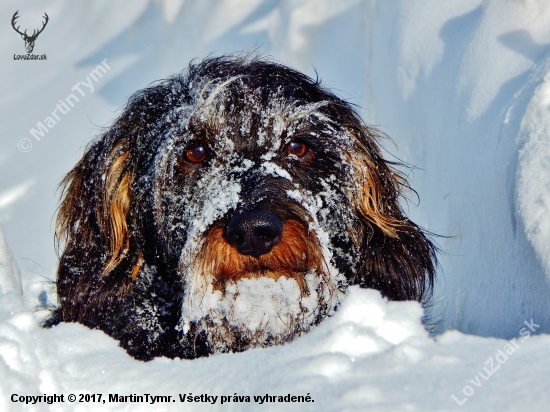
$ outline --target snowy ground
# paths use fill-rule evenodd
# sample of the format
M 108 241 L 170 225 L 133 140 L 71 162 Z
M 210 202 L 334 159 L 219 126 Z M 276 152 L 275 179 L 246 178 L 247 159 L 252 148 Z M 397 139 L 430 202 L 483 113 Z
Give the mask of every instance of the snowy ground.
M 169 395 L 178 400 L 169 407 L 182 410 L 178 394 L 219 396 L 212 410 L 259 409 L 253 395 L 310 395 L 315 403 L 263 403 L 263 410 L 545 410 L 550 398 L 547 376 L 550 321 L 548 306 L 550 283 L 550 5 L 547 1 L 413 0 L 284 0 L 175 0 L 127 2 L 104 0 L 85 5 L 67 0 L 1 2 L 0 49 L 6 62 L 0 66 L 0 221 L 13 256 L 0 236 L 0 410 L 91 410 L 93 403 L 23 405 L 11 402 L 10 395 L 71 394 Z M 388 152 L 417 167 L 409 177 L 421 200 L 420 206 L 409 204 L 409 213 L 420 225 L 450 238 L 440 238 L 442 268 L 433 313 L 442 317 L 441 334 L 431 339 L 419 324 L 420 308 L 414 303 L 387 303 L 375 291 L 351 290 L 340 312 L 310 333 L 287 346 L 192 361 L 156 360 L 146 364 L 132 360 L 104 333 L 66 324 L 47 331 L 37 328 L 35 307 L 46 304 L 56 264 L 52 235 L 57 183 L 81 155 L 84 145 L 109 121 L 131 93 L 152 81 L 182 69 L 193 58 L 256 46 L 285 63 L 312 75 L 314 66 L 327 85 L 336 89 L 343 97 L 363 107 L 364 118 L 389 133 L 396 145 L 387 144 Z M 111 69 L 80 100 L 39 142 L 29 132 L 105 58 Z M 47 61 L 14 61 L 13 54 L 24 54 L 24 43 L 8 23 L 17 9 L 22 27 L 38 27 L 45 11 L 51 20 L 37 39 L 34 54 L 47 54 Z M 95 409 L 166 410 L 169 406 L 106 402 Z M 233 403 L 233 394 L 251 397 L 251 403 Z M 188 410 L 206 409 L 204 404 L 193 403 Z M 232 399 L 220 406 L 222 395 Z

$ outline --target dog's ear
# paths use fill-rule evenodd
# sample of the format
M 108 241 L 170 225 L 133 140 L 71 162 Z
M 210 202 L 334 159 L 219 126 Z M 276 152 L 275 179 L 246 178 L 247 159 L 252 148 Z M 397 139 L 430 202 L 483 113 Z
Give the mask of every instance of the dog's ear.
M 406 217 L 399 203 L 403 191 L 409 189 L 407 179 L 393 167 L 397 164 L 383 160 L 375 140 L 380 137 L 377 130 L 365 127 L 354 131 L 355 142 L 354 157 L 349 159 L 352 165 L 357 191 L 352 195 L 357 213 L 362 221 L 362 233 L 359 240 L 361 258 L 360 265 L 352 283 L 379 290 L 391 300 L 416 300 L 425 303 L 431 296 L 435 274 L 436 261 L 436 248 L 429 238 L 426 232 Z
M 131 135 L 117 136 L 117 128 L 114 127 L 89 147 L 80 161 L 65 177 L 62 182 L 62 199 L 59 209 L 56 224 L 56 241 L 58 249 L 63 249 L 58 270 L 58 294 L 61 304 L 62 316 L 65 321 L 93 322 L 98 313 L 89 312 L 88 308 L 111 306 L 105 300 L 114 301 L 124 294 L 132 280 L 136 277 L 142 264 L 142 253 L 139 248 L 137 239 L 132 236 L 129 219 L 132 197 L 134 139 Z
M 186 92 L 181 81 L 176 78 L 170 81 L 164 81 L 136 93 L 130 98 L 127 106 L 113 125 L 87 148 L 81 160 L 65 177 L 61 183 L 62 197 L 56 223 L 56 242 L 61 253 L 57 277 L 57 285 L 63 321 L 76 321 L 94 326 L 98 324 L 101 316 L 106 317 L 128 291 L 144 263 L 145 237 L 143 228 L 147 219 L 138 206 L 148 188 L 142 188 L 138 180 L 146 171 L 159 141 L 158 136 L 149 132 L 176 103 L 170 97 L 175 87 L 181 87 L 180 94 L 185 98 Z M 137 151 L 136 146 L 143 150 Z

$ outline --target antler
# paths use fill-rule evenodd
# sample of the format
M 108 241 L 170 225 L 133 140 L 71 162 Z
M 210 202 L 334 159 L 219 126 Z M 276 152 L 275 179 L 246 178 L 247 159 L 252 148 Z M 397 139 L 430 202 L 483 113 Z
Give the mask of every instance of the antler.
M 27 35 L 27 29 L 26 31 L 22 33 L 19 29 L 20 26 L 15 27 L 16 21 L 16 20 L 19 16 L 18 15 L 18 11 L 16 11 L 12 18 L 12 26 L 16 32 L 28 39 L 31 40 L 35 39 L 44 29 L 46 26 L 49 20 L 47 13 L 44 13 L 44 16 L 45 20 L 43 23 L 43 27 L 39 30 L 33 30 L 33 34 L 30 36 Z
M 19 29 L 20 26 L 19 25 L 16 29 L 15 24 L 16 24 L 16 20 L 19 16 L 18 15 L 18 11 L 16 11 L 13 16 L 12 19 L 12 26 L 14 30 L 18 33 L 23 36 L 27 36 L 26 33 L 26 29 L 24 33 L 20 32 Z
M 36 37 L 43 31 L 47 24 L 49 20 L 49 18 L 47 14 L 45 12 L 44 15 L 45 20 L 43 24 L 43 27 L 35 34 L 33 30 L 33 35 L 31 37 L 35 38 Z

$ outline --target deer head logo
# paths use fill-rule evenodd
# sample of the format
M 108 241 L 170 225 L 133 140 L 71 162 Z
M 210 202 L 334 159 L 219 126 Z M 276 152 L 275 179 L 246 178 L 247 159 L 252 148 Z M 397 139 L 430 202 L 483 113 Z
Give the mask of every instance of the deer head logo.
M 37 36 L 43 31 L 47 24 L 49 19 L 48 14 L 44 13 L 45 20 L 41 29 L 37 31 L 38 30 L 33 30 L 33 34 L 29 36 L 26 29 L 24 32 L 19 31 L 19 26 L 15 27 L 16 21 L 18 17 L 18 11 L 16 11 L 12 18 L 12 26 L 17 33 L 19 33 L 25 42 L 25 45 L 27 53 L 32 53 L 35 43 Z

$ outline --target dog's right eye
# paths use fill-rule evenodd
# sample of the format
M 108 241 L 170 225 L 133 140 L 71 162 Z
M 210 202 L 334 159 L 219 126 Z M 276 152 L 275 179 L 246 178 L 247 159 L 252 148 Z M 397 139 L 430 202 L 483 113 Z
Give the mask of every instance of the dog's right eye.
M 307 145 L 301 142 L 297 141 L 292 141 L 294 142 L 289 143 L 287 147 L 287 152 L 288 154 L 297 156 L 299 158 L 303 157 L 308 151 L 308 149 Z
M 199 145 L 191 148 L 187 150 L 185 155 L 187 160 L 192 163 L 202 163 L 206 158 L 206 150 L 204 146 Z

